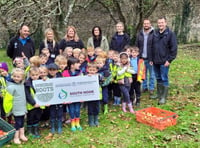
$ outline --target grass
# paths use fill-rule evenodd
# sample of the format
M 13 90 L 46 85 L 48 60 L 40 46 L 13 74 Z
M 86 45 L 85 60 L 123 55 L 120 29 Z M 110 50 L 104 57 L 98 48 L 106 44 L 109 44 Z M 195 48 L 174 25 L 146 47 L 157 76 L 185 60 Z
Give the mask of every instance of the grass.
M 41 130 L 42 137 L 39 139 L 34 139 L 30 138 L 28 142 L 18 146 L 11 143 L 5 145 L 5 147 L 36 148 L 34 147 L 49 148 L 113 148 L 161 148 L 196 148 L 200 147 L 200 131 L 199 133 L 200 123 L 200 85 L 199 81 L 200 77 L 199 49 L 188 47 L 190 49 L 185 49 L 185 46 L 180 46 L 177 58 L 171 65 L 169 77 L 170 81 L 170 91 L 167 104 L 160 106 L 157 105 L 157 100 L 150 100 L 147 93 L 143 94 L 142 95 L 140 108 L 134 108 L 137 110 L 152 106 L 157 107 L 177 113 L 178 115 L 177 125 L 169 127 L 162 131 L 153 128 L 137 122 L 134 115 L 128 113 L 124 114 L 119 107 L 115 107 L 110 104 L 109 109 L 109 114 L 107 115 L 100 114 L 100 126 L 97 128 L 88 127 L 87 122 L 87 111 L 82 108 L 81 119 L 81 124 L 84 130 L 82 131 L 70 132 L 70 125 L 64 125 L 62 135 L 56 135 L 50 140 L 45 140 L 44 138 L 48 133 L 49 129 Z M 5 51 L 0 51 L 1 61 L 8 61 L 5 55 Z

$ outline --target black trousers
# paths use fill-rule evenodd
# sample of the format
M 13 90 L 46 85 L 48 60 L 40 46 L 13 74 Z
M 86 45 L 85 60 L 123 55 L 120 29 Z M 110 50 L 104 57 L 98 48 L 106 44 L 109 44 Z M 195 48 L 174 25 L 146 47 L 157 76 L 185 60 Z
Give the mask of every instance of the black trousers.
M 97 100 L 93 101 L 89 101 L 87 102 L 88 108 L 88 115 L 95 115 L 95 116 L 99 114 L 100 108 L 100 100 Z
M 27 125 L 31 125 L 38 124 L 41 118 L 42 113 L 42 109 L 38 108 L 34 108 L 34 109 L 28 111 L 27 116 Z

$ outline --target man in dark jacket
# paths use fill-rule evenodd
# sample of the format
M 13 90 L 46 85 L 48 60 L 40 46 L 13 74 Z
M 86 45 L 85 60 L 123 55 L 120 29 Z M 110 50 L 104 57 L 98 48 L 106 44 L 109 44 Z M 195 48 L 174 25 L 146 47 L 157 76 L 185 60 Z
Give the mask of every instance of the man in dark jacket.
M 143 92 L 150 90 L 149 91 L 152 96 L 154 90 L 155 80 L 155 76 L 154 72 L 153 65 L 150 65 L 149 62 L 150 51 L 152 47 L 153 34 L 154 30 L 149 19 L 144 19 L 143 24 L 143 28 L 138 34 L 136 40 L 136 45 L 139 49 L 139 57 L 144 59 L 144 61 L 146 69 L 145 75 L 145 79 L 142 84 L 142 88 Z M 149 72 L 149 76 L 148 78 L 148 74 Z M 149 79 L 149 84 L 148 82 Z
M 170 30 L 167 26 L 166 18 L 162 17 L 160 18 L 159 18 L 157 22 L 158 26 L 158 30 L 155 30 L 153 38 L 153 47 L 151 51 L 150 58 L 150 64 L 155 66 L 154 67 L 155 74 L 157 81 L 157 95 L 155 96 L 150 97 L 152 98 L 158 98 L 159 100 L 158 104 L 165 104 L 168 93 L 169 82 L 168 77 L 169 67 L 172 61 L 176 58 L 177 52 L 177 43 L 175 34 Z
M 118 22 L 116 25 L 116 31 L 117 31 L 113 36 L 111 40 L 110 47 L 111 50 L 114 50 L 119 52 L 119 53 L 123 51 L 123 50 L 126 45 L 130 45 L 130 38 L 128 34 L 124 32 L 124 24 L 122 22 Z
M 24 54 L 28 59 L 34 55 L 35 53 L 35 48 L 34 43 L 30 37 L 29 38 L 30 33 L 29 31 L 29 27 L 25 25 L 22 25 L 18 33 L 19 34 L 12 38 L 11 39 L 8 44 L 7 51 L 7 55 L 14 60 L 16 56 L 17 57 L 22 57 L 22 53 L 24 53 Z

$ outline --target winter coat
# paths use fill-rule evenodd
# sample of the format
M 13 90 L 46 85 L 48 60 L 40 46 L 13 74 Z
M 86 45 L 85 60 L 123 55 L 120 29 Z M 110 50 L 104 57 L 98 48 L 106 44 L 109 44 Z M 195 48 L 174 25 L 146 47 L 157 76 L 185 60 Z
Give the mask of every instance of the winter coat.
M 104 51 L 108 51 L 109 50 L 109 46 L 107 38 L 104 36 L 103 35 L 101 41 L 100 46 Z M 90 37 L 89 40 L 88 38 L 87 47 L 91 47 L 96 48 L 94 46 L 94 42 L 93 37 Z

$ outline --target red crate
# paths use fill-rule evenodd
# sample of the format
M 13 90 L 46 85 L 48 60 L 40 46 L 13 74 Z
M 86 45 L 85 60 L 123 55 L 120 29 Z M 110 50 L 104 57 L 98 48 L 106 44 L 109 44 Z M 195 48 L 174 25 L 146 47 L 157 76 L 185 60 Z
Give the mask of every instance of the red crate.
M 136 111 L 136 119 L 137 121 L 153 127 L 158 129 L 161 130 L 165 129 L 167 127 L 171 126 L 176 125 L 177 120 L 178 116 L 176 113 L 169 111 L 161 109 L 154 107 L 150 107 L 140 110 Z

